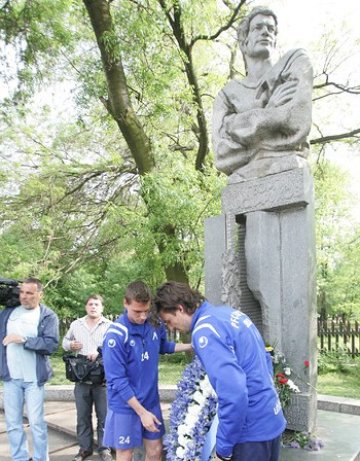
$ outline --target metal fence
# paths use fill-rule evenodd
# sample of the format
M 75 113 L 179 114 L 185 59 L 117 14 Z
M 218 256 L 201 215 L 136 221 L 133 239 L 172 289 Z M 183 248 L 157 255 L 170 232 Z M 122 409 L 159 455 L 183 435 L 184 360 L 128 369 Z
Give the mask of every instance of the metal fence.
M 318 346 L 320 352 L 344 352 L 350 355 L 354 358 L 360 356 L 360 333 L 359 322 L 347 320 L 342 317 L 332 317 L 326 320 L 318 319 L 318 340 L 319 338 Z

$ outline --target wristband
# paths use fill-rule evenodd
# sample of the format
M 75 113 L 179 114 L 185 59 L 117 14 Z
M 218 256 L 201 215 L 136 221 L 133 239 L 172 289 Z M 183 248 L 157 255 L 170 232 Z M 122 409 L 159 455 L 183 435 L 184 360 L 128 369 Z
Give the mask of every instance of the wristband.
M 219 455 L 217 452 L 216 454 L 217 458 L 218 458 L 222 461 L 231 461 L 232 457 L 232 455 L 227 457 L 225 456 Z

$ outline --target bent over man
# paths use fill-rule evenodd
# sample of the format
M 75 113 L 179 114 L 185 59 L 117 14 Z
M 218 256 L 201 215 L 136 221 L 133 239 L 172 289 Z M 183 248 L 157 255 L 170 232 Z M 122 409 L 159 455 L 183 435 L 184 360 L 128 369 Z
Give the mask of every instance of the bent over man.
M 246 460 L 263 461 L 279 461 L 280 437 L 285 428 L 285 421 L 278 396 L 274 387 L 272 374 L 267 357 L 264 343 L 257 329 L 248 316 L 239 311 L 227 306 L 214 307 L 198 292 L 184 284 L 175 282 L 167 282 L 158 289 L 154 301 L 157 311 L 169 328 L 192 333 L 192 345 L 201 362 L 218 397 L 218 414 L 219 422 L 216 440 L 216 460 L 242 461 Z
M 190 344 L 177 344 L 167 341 L 165 327 L 161 324 L 152 324 L 148 319 L 150 309 L 151 297 L 150 289 L 141 280 L 130 284 L 126 289 L 124 303 L 125 311 L 112 325 L 109 329 L 104 342 L 103 353 L 104 363 L 108 389 L 108 411 L 105 427 L 104 443 L 116 449 L 116 461 L 131 461 L 134 448 L 144 444 L 146 455 L 146 461 L 160 461 L 162 457 L 162 437 L 164 433 L 164 426 L 161 412 L 158 389 L 158 363 L 159 353 L 163 354 L 191 350 Z

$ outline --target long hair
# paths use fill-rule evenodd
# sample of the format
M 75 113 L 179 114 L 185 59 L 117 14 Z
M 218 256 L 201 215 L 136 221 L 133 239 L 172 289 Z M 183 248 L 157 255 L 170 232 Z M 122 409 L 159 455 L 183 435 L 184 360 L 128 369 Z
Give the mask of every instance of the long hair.
M 167 311 L 169 312 L 177 310 L 178 305 L 182 305 L 185 309 L 187 313 L 192 314 L 200 305 L 205 299 L 203 295 L 197 291 L 190 288 L 187 284 L 173 281 L 169 281 L 160 286 L 157 290 L 154 300 L 154 305 L 158 314 L 162 311 Z

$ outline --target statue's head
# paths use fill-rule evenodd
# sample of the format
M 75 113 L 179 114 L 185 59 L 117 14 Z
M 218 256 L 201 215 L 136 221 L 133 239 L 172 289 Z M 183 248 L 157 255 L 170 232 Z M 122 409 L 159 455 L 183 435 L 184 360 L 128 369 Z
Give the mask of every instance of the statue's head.
M 241 21 L 238 30 L 238 36 L 240 48 L 246 61 L 246 56 L 250 56 L 255 50 L 257 40 L 255 36 L 253 39 L 252 35 L 259 33 L 260 34 L 264 33 L 268 35 L 270 41 L 268 44 L 264 43 L 263 46 L 264 50 L 267 48 L 275 48 L 276 44 L 276 38 L 278 31 L 278 24 L 277 17 L 271 9 L 266 7 L 258 6 L 251 10 Z

